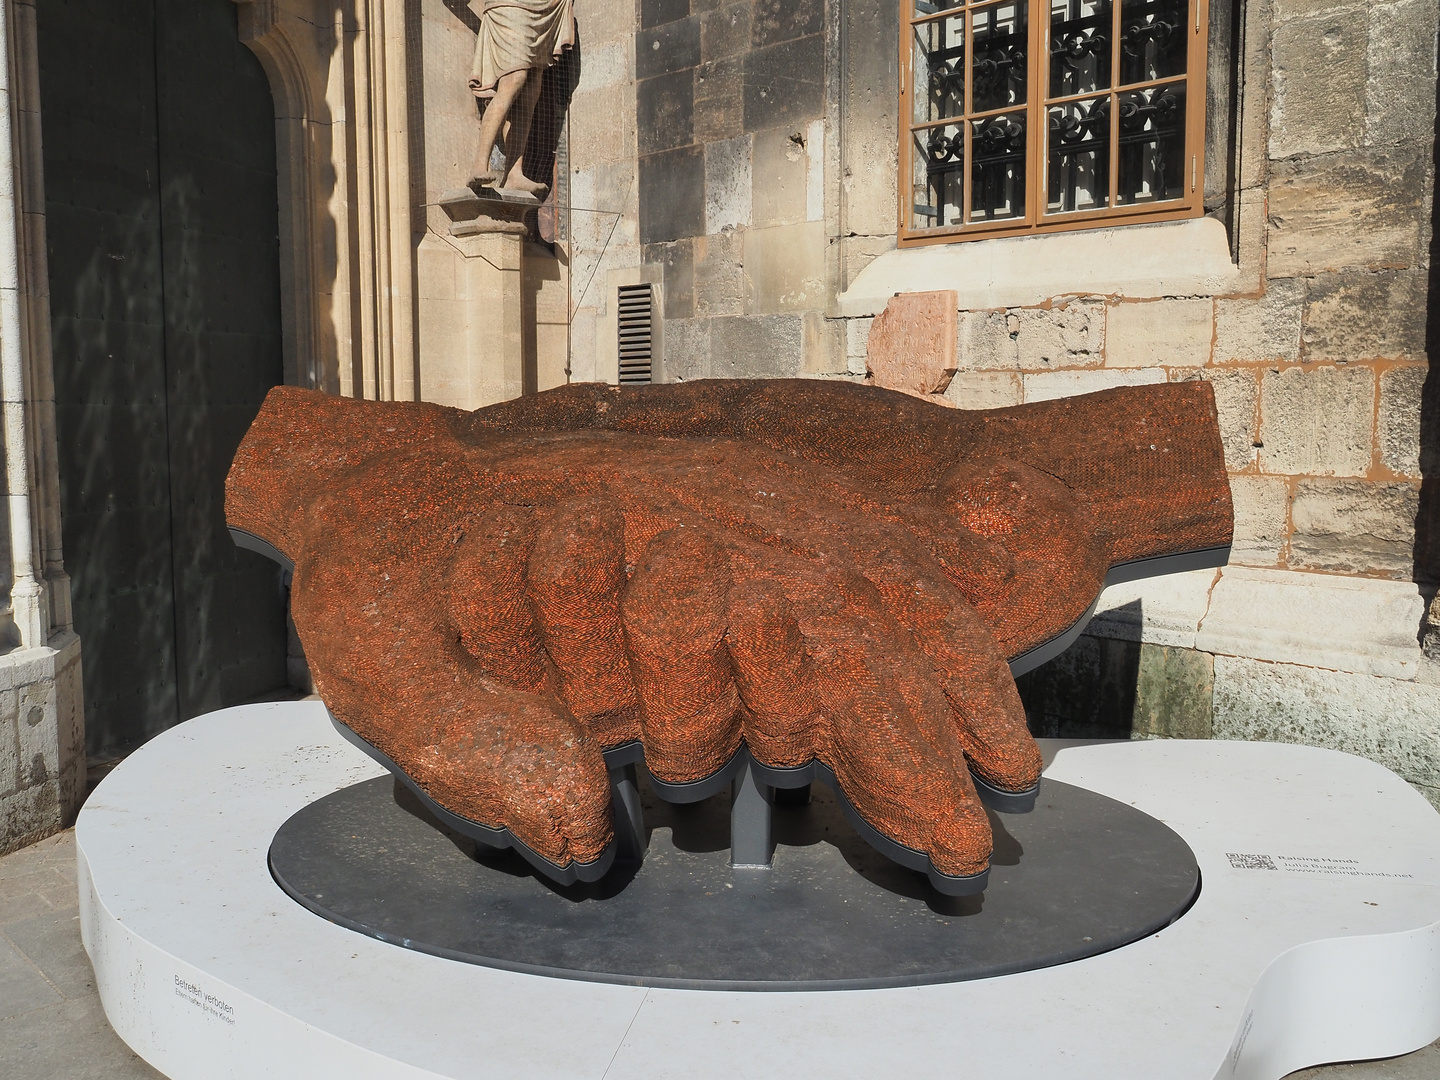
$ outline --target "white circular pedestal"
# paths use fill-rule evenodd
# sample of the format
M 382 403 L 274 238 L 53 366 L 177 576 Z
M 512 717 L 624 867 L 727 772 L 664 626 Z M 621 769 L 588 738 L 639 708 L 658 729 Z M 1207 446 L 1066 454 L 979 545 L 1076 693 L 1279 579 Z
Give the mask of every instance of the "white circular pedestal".
M 334 733 L 319 702 L 251 705 L 199 717 L 157 737 L 115 770 L 91 796 L 76 826 L 82 929 L 108 1019 L 132 1049 L 174 1080 L 303 1076 L 309 1078 L 729 1078 L 755 1076 L 835 1080 L 907 1075 L 1175 1080 L 1272 1080 L 1312 1063 L 1404 1054 L 1440 1037 L 1440 816 L 1410 787 L 1379 765 L 1337 752 L 1276 744 L 1154 741 L 1093 744 L 1044 743 L 1048 776 L 1127 802 L 1167 823 L 1191 845 L 1202 871 L 1201 895 L 1188 914 L 1152 937 L 1086 960 L 994 979 L 906 988 L 820 992 L 725 992 L 645 988 L 526 975 L 456 962 L 382 943 L 327 922 L 291 901 L 270 878 L 265 857 L 275 830 L 302 805 L 382 771 Z

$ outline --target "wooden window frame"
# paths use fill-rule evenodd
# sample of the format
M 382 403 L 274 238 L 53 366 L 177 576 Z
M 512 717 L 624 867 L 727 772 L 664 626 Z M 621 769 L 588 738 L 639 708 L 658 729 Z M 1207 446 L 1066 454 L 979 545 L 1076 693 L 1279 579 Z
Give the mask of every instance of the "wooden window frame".
M 966 41 L 965 60 L 969 63 L 974 10 L 994 4 L 994 0 L 961 0 L 943 11 L 917 16 L 914 0 L 901 0 L 898 245 L 912 246 L 1005 236 L 1030 235 L 1198 217 L 1204 214 L 1205 119 L 1209 0 L 1188 0 L 1194 7 L 1184 75 L 1129 84 L 1117 83 L 1121 69 L 1119 33 L 1111 32 L 1111 86 L 1102 90 L 1056 98 L 1058 102 L 1126 93 L 1166 85 L 1186 86 L 1185 144 L 1189 163 L 1185 197 L 1160 204 L 1110 206 L 1049 215 L 1043 213 L 1049 171 L 1045 148 L 1050 102 L 1045 67 L 1049 53 L 1050 7 L 1039 0 L 1013 0 L 1027 5 L 1027 103 L 987 112 L 1026 112 L 1026 204 L 1024 216 L 994 222 L 968 223 L 923 229 L 913 228 L 913 131 L 953 124 L 966 133 L 964 201 L 970 200 L 969 112 L 919 124 L 913 123 L 914 26 L 964 12 Z M 1110 188 L 1114 191 L 1119 163 L 1118 110 L 1112 108 L 1109 158 Z M 1118 25 L 1124 0 L 1112 0 L 1113 26 Z M 970 78 L 967 66 L 965 84 L 968 99 Z

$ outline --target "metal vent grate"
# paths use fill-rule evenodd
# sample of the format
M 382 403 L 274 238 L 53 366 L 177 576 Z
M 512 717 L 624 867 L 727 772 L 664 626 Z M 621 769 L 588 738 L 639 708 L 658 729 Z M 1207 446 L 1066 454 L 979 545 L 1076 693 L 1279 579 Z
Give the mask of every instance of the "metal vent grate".
M 651 283 L 618 287 L 618 324 L 619 380 L 621 384 L 647 384 L 652 382 L 653 300 L 653 288 Z

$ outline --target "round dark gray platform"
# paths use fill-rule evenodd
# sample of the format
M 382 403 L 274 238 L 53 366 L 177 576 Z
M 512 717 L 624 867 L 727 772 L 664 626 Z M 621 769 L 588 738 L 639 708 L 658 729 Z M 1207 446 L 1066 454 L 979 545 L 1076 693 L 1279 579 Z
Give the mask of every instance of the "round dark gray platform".
M 982 896 L 949 898 L 933 891 L 922 874 L 899 867 L 866 845 L 850 828 L 830 791 L 817 785 L 809 806 L 774 808 L 775 857 L 770 871 L 729 867 L 729 801 L 722 795 L 691 806 L 671 806 L 654 799 L 641 773 L 649 847 L 642 867 L 618 868 L 597 884 L 560 887 L 537 875 L 514 852 L 476 856 L 473 842 L 442 827 L 389 775 L 345 788 L 300 810 L 278 830 L 269 853 L 272 876 L 292 898 L 328 920 L 397 945 L 475 964 L 569 978 L 678 988 L 798 990 L 884 987 L 976 979 L 1068 962 L 1119 947 L 1161 929 L 1183 914 L 1199 891 L 1199 869 L 1187 844 L 1164 824 L 1133 808 L 1080 788 L 1046 780 L 1032 814 L 990 817 L 996 840 L 989 887 Z

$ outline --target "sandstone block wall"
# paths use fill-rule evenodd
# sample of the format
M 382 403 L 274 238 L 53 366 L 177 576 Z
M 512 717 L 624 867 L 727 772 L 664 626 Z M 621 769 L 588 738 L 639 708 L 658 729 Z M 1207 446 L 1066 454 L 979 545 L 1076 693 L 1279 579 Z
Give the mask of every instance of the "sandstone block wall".
M 825 180 L 827 7 L 823 0 L 718 4 L 708 0 L 641 0 L 637 8 L 604 0 L 581 0 L 575 5 L 586 57 L 571 111 L 572 216 L 574 221 L 572 379 L 604 378 L 606 318 L 616 284 L 642 280 L 626 272 L 640 266 L 659 268 L 660 317 L 664 325 L 663 377 L 668 380 L 736 376 L 791 376 L 829 370 L 843 359 L 842 328 L 822 318 L 833 289 L 829 276 Z M 598 72 L 587 57 L 597 49 L 606 57 Z M 597 130 L 612 130 L 615 137 L 598 139 Z
M 0 669 L 0 856 L 36 841 L 70 824 L 84 792 L 86 769 L 79 638 L 68 632 L 55 638 L 54 648 L 22 650 L 9 654 Z
M 1440 808 L 1440 658 L 1422 648 L 1416 631 L 1425 618 L 1425 598 L 1412 583 L 1341 575 L 1231 566 L 1219 571 L 1200 571 L 1107 589 L 1086 634 L 1064 655 L 1017 680 L 1033 729 L 1039 735 L 1106 738 L 1223 738 L 1289 742 L 1325 746 L 1370 758 L 1397 772 Z

